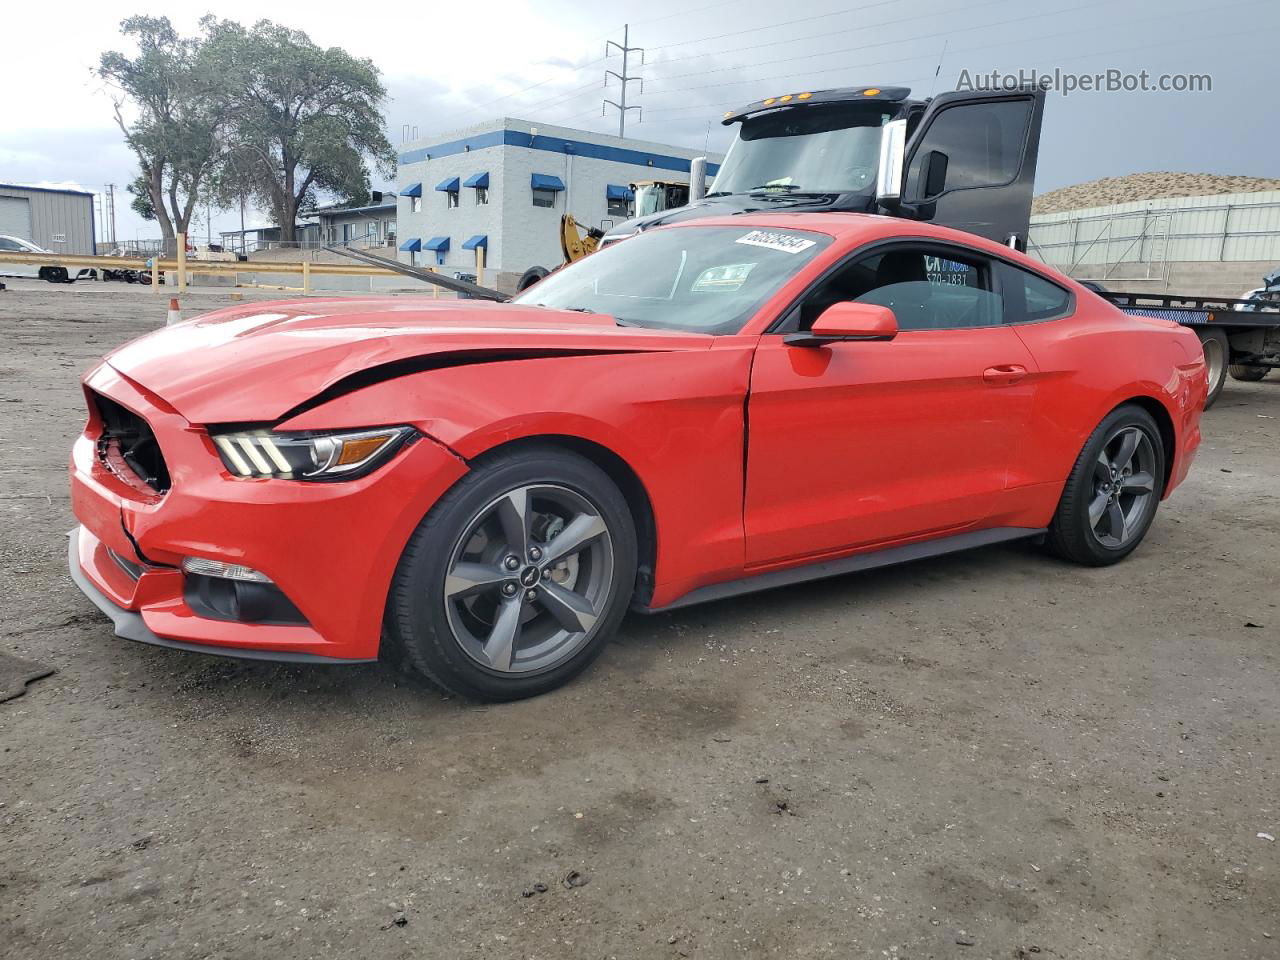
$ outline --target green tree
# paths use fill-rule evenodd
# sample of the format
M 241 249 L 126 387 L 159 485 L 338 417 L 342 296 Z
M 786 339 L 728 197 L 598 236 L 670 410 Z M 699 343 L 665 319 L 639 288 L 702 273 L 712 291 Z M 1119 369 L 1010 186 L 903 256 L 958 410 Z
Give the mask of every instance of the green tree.
M 152 201 L 150 190 L 146 174 L 140 173 L 125 188 L 132 198 L 130 205 L 131 209 L 146 221 L 153 221 L 157 219 L 155 207 Z
M 370 60 L 356 58 L 340 48 L 319 48 L 305 33 L 264 20 L 247 29 L 227 20 L 211 26 L 218 57 L 238 79 L 231 141 L 238 152 L 251 154 L 255 162 L 247 173 L 236 173 L 236 181 L 248 176 L 256 196 L 280 228 L 282 240 L 293 240 L 297 216 L 314 207 L 319 193 L 331 194 L 347 202 L 366 202 L 370 184 L 367 161 L 372 161 L 381 175 L 389 178 L 394 174 L 395 153 L 385 134 L 381 107 L 387 95 L 379 71 Z
M 136 185 L 143 189 L 166 242 L 187 231 L 205 185 L 223 161 L 225 131 L 233 106 L 225 68 L 216 59 L 222 49 L 210 43 L 214 20 L 202 19 L 200 36 L 182 38 L 166 17 L 134 16 L 121 22 L 121 33 L 138 46 L 136 57 L 112 50 L 101 55 L 96 72 L 115 92 L 113 99 L 116 121 L 142 169 Z M 135 193 L 135 210 L 141 194 Z

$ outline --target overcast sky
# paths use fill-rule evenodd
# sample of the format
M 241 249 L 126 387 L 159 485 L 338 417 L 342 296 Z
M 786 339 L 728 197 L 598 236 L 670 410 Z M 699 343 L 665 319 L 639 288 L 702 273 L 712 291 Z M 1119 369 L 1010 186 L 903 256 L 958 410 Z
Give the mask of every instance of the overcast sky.
M 794 0 L 785 4 L 746 0 L 611 0 L 601 3 L 495 0 L 479 3 L 287 3 L 276 0 L 220 0 L 211 12 L 248 24 L 262 16 L 308 32 L 315 42 L 373 59 L 391 92 L 386 108 L 388 136 L 398 147 L 406 124 L 425 137 L 503 115 L 603 132 L 616 132 L 616 113 L 601 117 L 601 98 L 618 94 L 601 88 L 604 69 L 620 70 L 620 57 L 604 58 L 606 39 L 622 40 L 623 22 L 631 23 L 631 45 L 646 47 L 643 94 L 635 83 L 630 97 L 644 108 L 643 123 L 628 119 L 628 136 L 712 150 L 724 150 L 732 133 L 717 122 L 726 109 L 773 94 L 863 83 L 910 86 L 917 97 L 954 88 L 963 69 L 972 74 L 1020 69 L 1210 74 L 1212 93 L 1085 93 L 1050 97 L 1045 118 L 1036 192 L 1100 177 L 1159 170 L 1280 177 L 1280 130 L 1273 117 L 1280 70 L 1273 43 L 1280 32 L 1280 4 L 1273 0 L 1230 0 L 1210 5 L 1190 0 L 973 0 Z M 113 123 L 110 96 L 90 72 L 102 50 L 122 47 L 118 21 L 134 13 L 166 14 L 185 32 L 193 32 L 206 7 L 108 0 L 63 0 L 55 17 L 35 4 L 19 4 L 6 11 L 6 77 L 3 118 L 0 122 L 0 182 L 75 186 L 97 192 L 114 182 L 119 193 L 136 173 L 136 164 Z M 122 239 L 158 236 L 158 228 L 132 215 L 126 194 L 117 200 L 117 235 Z M 239 213 L 213 214 L 213 232 L 239 227 Z

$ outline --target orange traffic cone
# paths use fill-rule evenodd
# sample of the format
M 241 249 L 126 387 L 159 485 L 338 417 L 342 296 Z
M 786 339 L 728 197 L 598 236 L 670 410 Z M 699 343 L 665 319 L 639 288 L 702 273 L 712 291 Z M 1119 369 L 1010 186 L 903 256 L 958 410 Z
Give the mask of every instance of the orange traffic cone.
M 178 299 L 175 297 L 170 299 L 166 322 L 166 325 L 172 325 L 181 322 L 183 319 L 179 304 Z

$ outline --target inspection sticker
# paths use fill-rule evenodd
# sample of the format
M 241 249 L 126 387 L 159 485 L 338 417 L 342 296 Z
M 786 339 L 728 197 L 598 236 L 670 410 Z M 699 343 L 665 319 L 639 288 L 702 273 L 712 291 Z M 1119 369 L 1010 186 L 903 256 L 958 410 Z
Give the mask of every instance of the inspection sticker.
M 801 252 L 815 245 L 816 241 L 789 234 L 764 230 L 755 230 L 737 239 L 737 243 L 763 247 L 793 254 Z

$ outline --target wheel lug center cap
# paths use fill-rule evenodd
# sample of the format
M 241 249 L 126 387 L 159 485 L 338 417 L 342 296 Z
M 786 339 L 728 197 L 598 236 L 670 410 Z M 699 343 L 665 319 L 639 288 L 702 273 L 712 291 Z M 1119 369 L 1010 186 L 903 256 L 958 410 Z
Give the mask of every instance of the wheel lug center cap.
M 530 565 L 524 568 L 521 573 L 519 578 L 521 585 L 527 588 L 532 587 L 537 585 L 540 579 L 541 574 L 536 566 Z

